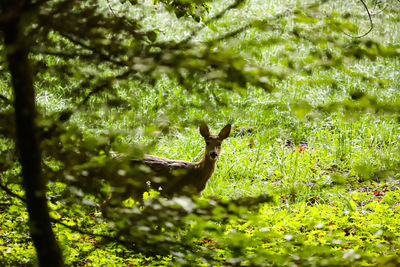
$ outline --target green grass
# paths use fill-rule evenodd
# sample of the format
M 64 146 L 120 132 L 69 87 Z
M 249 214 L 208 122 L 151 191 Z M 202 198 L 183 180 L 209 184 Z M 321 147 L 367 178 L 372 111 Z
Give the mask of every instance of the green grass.
M 225 141 L 216 171 L 203 193 L 203 198 L 217 197 L 230 199 L 268 193 L 274 196 L 275 202 L 264 206 L 258 211 L 258 220 L 231 227 L 248 234 L 249 251 L 264 249 L 261 259 L 253 259 L 253 263 L 261 264 L 271 256 L 276 261 L 267 263 L 282 265 L 299 262 L 311 265 L 337 264 L 374 265 L 399 256 L 400 219 L 399 214 L 400 193 L 398 168 L 400 164 L 400 130 L 398 114 L 380 114 L 372 110 L 365 113 L 319 112 L 318 106 L 351 99 L 349 93 L 360 91 L 376 97 L 379 102 L 395 103 L 400 101 L 399 59 L 386 58 L 373 61 L 367 59 L 346 62 L 345 67 L 315 71 L 311 77 L 301 73 L 292 74 L 289 79 L 275 83 L 275 89 L 270 93 L 253 87 L 243 92 L 231 92 L 209 85 L 201 95 L 192 95 L 172 81 L 163 79 L 153 87 L 142 87 L 132 82 L 127 86 L 116 86 L 117 95 L 126 101 L 128 107 L 109 110 L 106 106 L 98 108 L 93 104 L 113 99 L 109 94 L 100 95 L 92 101 L 87 110 L 75 115 L 73 119 L 87 135 L 115 131 L 123 144 L 146 144 L 148 153 L 169 158 L 195 161 L 201 159 L 204 143 L 194 123 L 204 119 L 214 132 L 218 132 L 228 121 L 235 126 L 230 138 Z M 97 243 L 93 240 L 84 239 L 78 234 L 64 236 L 65 228 L 56 225 L 59 240 L 63 247 L 68 264 L 73 263 L 75 255 L 82 262 L 93 265 L 116 264 L 167 264 L 170 258 L 148 259 L 140 255 L 125 255 L 121 248 L 118 255 L 108 253 L 107 247 L 85 254 Z M 0 251 L 15 264 L 34 264 L 33 246 L 19 234 L 26 231 L 26 213 L 19 205 L 11 209 L 1 209 Z M 260 40 L 267 37 L 250 30 L 240 36 L 242 42 L 234 42 L 234 49 L 265 66 L 279 65 L 280 48 L 258 51 L 246 44 L 249 39 Z M 45 114 L 71 107 L 71 100 L 67 98 L 69 88 L 37 85 L 37 102 Z M 285 4 L 294 1 L 250 1 L 250 7 L 232 13 L 220 26 L 239 25 L 244 12 L 252 17 L 268 16 L 282 10 Z M 391 44 L 400 43 L 400 25 L 398 17 L 390 17 L 384 12 L 374 17 L 374 29 L 368 37 Z M 161 37 L 171 34 L 180 40 L 186 30 L 181 27 L 163 27 Z M 156 20 L 169 21 L 170 17 L 163 13 L 162 17 L 150 17 L 147 21 L 149 28 Z M 354 75 L 353 71 L 364 73 L 373 80 L 365 80 Z M 216 33 L 207 28 L 200 36 L 207 38 Z M 226 105 L 218 105 L 215 96 L 223 100 Z M 344 13 L 348 7 L 344 4 L 337 10 Z M 338 35 L 345 42 L 350 40 L 344 35 Z M 6 195 L 1 191 L 1 199 L 7 199 Z M 222 250 L 219 255 L 223 258 L 226 252 Z M 216 8 L 220 9 L 222 4 L 216 2 Z M 90 221 L 89 226 L 95 228 L 95 223 Z M 332 80 L 338 85 L 332 88 Z M 302 49 L 309 49 L 306 43 Z

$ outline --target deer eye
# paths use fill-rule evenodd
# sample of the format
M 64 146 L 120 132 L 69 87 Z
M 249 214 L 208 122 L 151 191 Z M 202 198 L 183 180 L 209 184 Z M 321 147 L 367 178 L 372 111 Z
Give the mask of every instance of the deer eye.
M 217 147 L 221 147 L 221 143 L 217 143 Z
M 208 142 L 206 142 L 206 144 L 208 147 L 210 143 Z

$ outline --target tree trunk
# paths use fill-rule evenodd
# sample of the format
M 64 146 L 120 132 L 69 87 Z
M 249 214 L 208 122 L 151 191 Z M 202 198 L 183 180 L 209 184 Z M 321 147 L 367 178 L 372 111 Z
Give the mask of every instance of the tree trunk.
M 55 267 L 63 265 L 62 254 L 54 235 L 48 210 L 46 195 L 46 185 L 41 176 L 41 155 L 40 151 L 37 127 L 35 123 L 36 114 L 33 81 L 28 56 L 29 45 L 26 37 L 24 34 L 24 28 L 21 23 L 22 12 L 20 12 L 23 5 L 20 1 L 10 0 L 3 0 L 3 13 L 14 12 L 15 16 L 2 25 L 5 46 L 7 53 L 7 59 L 14 92 L 14 102 L 16 129 L 16 141 L 19 154 L 19 158 L 22 168 L 23 185 L 25 192 L 29 217 L 30 232 L 37 254 L 40 266 L 50 266 Z

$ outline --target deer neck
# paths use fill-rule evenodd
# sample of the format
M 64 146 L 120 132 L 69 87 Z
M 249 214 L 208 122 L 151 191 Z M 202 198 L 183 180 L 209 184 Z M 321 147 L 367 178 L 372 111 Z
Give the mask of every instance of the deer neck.
M 202 178 L 206 181 L 211 177 L 215 169 L 216 163 L 218 161 L 214 160 L 210 159 L 210 158 L 208 155 L 204 155 L 202 159 L 200 160 L 199 165 L 199 169 L 200 169 L 203 176 Z

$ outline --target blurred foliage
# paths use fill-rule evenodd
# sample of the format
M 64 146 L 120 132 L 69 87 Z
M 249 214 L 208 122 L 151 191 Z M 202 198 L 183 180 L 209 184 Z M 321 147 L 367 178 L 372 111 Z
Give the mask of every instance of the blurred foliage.
M 347 64 L 354 61 L 391 59 L 400 57 L 400 45 L 368 38 L 340 38 L 346 33 L 357 36 L 359 28 L 348 13 L 342 14 L 330 8 L 330 1 L 296 3 L 266 17 L 253 15 L 245 19 L 246 1 L 239 0 L 221 4 L 213 9 L 213 1 L 111 1 L 95 1 L 51 0 L 35 2 L 24 14 L 37 95 L 56 94 L 62 101 L 46 106 L 46 101 L 37 101 L 41 112 L 38 119 L 43 157 L 43 175 L 48 181 L 48 197 L 55 229 L 69 265 L 103 264 L 108 250 L 124 264 L 156 264 L 258 266 L 263 265 L 343 265 L 356 263 L 398 264 L 397 257 L 380 257 L 382 243 L 394 250 L 398 250 L 398 234 L 379 226 L 362 229 L 364 214 L 378 225 L 399 225 L 389 217 L 398 211 L 399 193 L 393 189 L 378 204 L 372 200 L 385 189 L 373 184 L 362 193 L 355 191 L 344 205 L 324 206 L 326 213 L 320 214 L 313 206 L 321 200 L 320 196 L 305 197 L 306 187 L 301 179 L 283 188 L 279 206 L 269 209 L 264 205 L 258 213 L 261 203 L 271 202 L 272 198 L 262 194 L 252 198 L 201 199 L 184 197 L 165 199 L 150 195 L 141 170 L 131 167 L 129 160 L 140 157 L 155 146 L 162 134 L 175 133 L 187 126 L 208 119 L 211 115 L 188 116 L 182 109 L 215 112 L 230 105 L 227 95 L 239 95 L 258 90 L 275 93 L 277 86 L 297 75 L 312 77 L 331 69 L 347 72 L 351 76 L 379 87 L 386 84 L 368 73 L 349 69 Z M 285 150 L 274 149 L 272 162 L 304 164 L 316 173 L 312 185 L 319 189 L 332 184 L 342 184 L 350 180 L 367 180 L 395 176 L 399 166 L 398 160 L 387 159 L 389 170 L 364 162 L 358 157 L 357 173 L 349 173 L 346 158 L 352 153 L 351 146 L 344 141 L 352 131 L 341 132 L 327 126 L 323 136 L 338 135 L 335 154 L 342 165 L 328 166 L 309 163 L 319 159 L 301 143 L 312 129 L 304 128 L 285 112 L 289 108 L 299 121 L 339 111 L 351 118 L 367 112 L 386 115 L 399 113 L 399 101 L 383 102 L 357 88 L 350 92 L 348 99 L 317 105 L 307 101 L 281 102 L 264 108 L 281 111 L 272 121 L 284 123 L 291 135 L 292 144 L 287 142 Z M 27 230 L 23 199 L 20 195 L 20 166 L 16 158 L 11 86 L 6 64 L 4 47 L 0 46 L 1 105 L 0 110 L 0 177 L 2 189 L 0 206 L 2 251 L 7 256 L 0 260 L 0 265 L 33 264 L 34 255 Z M 337 91 L 340 82 L 333 76 L 323 80 L 311 79 L 310 86 L 318 83 Z M 111 124 L 101 125 L 109 117 L 128 121 L 127 133 Z M 236 136 L 253 136 L 257 127 L 236 128 Z M 183 27 L 170 35 L 157 19 L 162 16 L 169 27 Z M 396 14 L 392 19 L 399 21 L 398 8 L 386 3 L 386 12 Z M 274 173 L 265 175 L 271 180 L 287 175 L 277 167 Z M 298 215 L 285 208 L 287 203 L 297 203 Z M 281 212 L 290 218 L 291 226 L 278 219 Z M 234 165 L 225 175 L 232 180 L 235 176 Z M 217 115 L 231 121 L 237 114 L 226 114 Z M 298 179 L 303 170 L 298 169 L 289 174 Z M 226 17 L 243 18 L 234 23 L 226 22 Z M 238 113 L 245 113 L 246 103 L 240 103 Z M 351 221 L 344 221 L 343 214 L 353 213 Z M 257 160 L 248 163 L 254 169 L 259 168 Z M 249 139 L 247 150 L 258 145 Z M 144 193 L 147 197 L 139 206 L 137 202 Z M 353 240 L 346 242 L 344 236 L 354 236 Z M 133 141 L 126 141 L 127 135 L 134 135 Z M 343 251 L 351 245 L 357 249 Z M 362 232 L 361 238 L 356 237 L 356 232 Z M 146 17 L 149 9 L 153 16 Z M 377 221 L 383 216 L 386 222 Z M 106 202 L 112 194 L 112 202 Z

